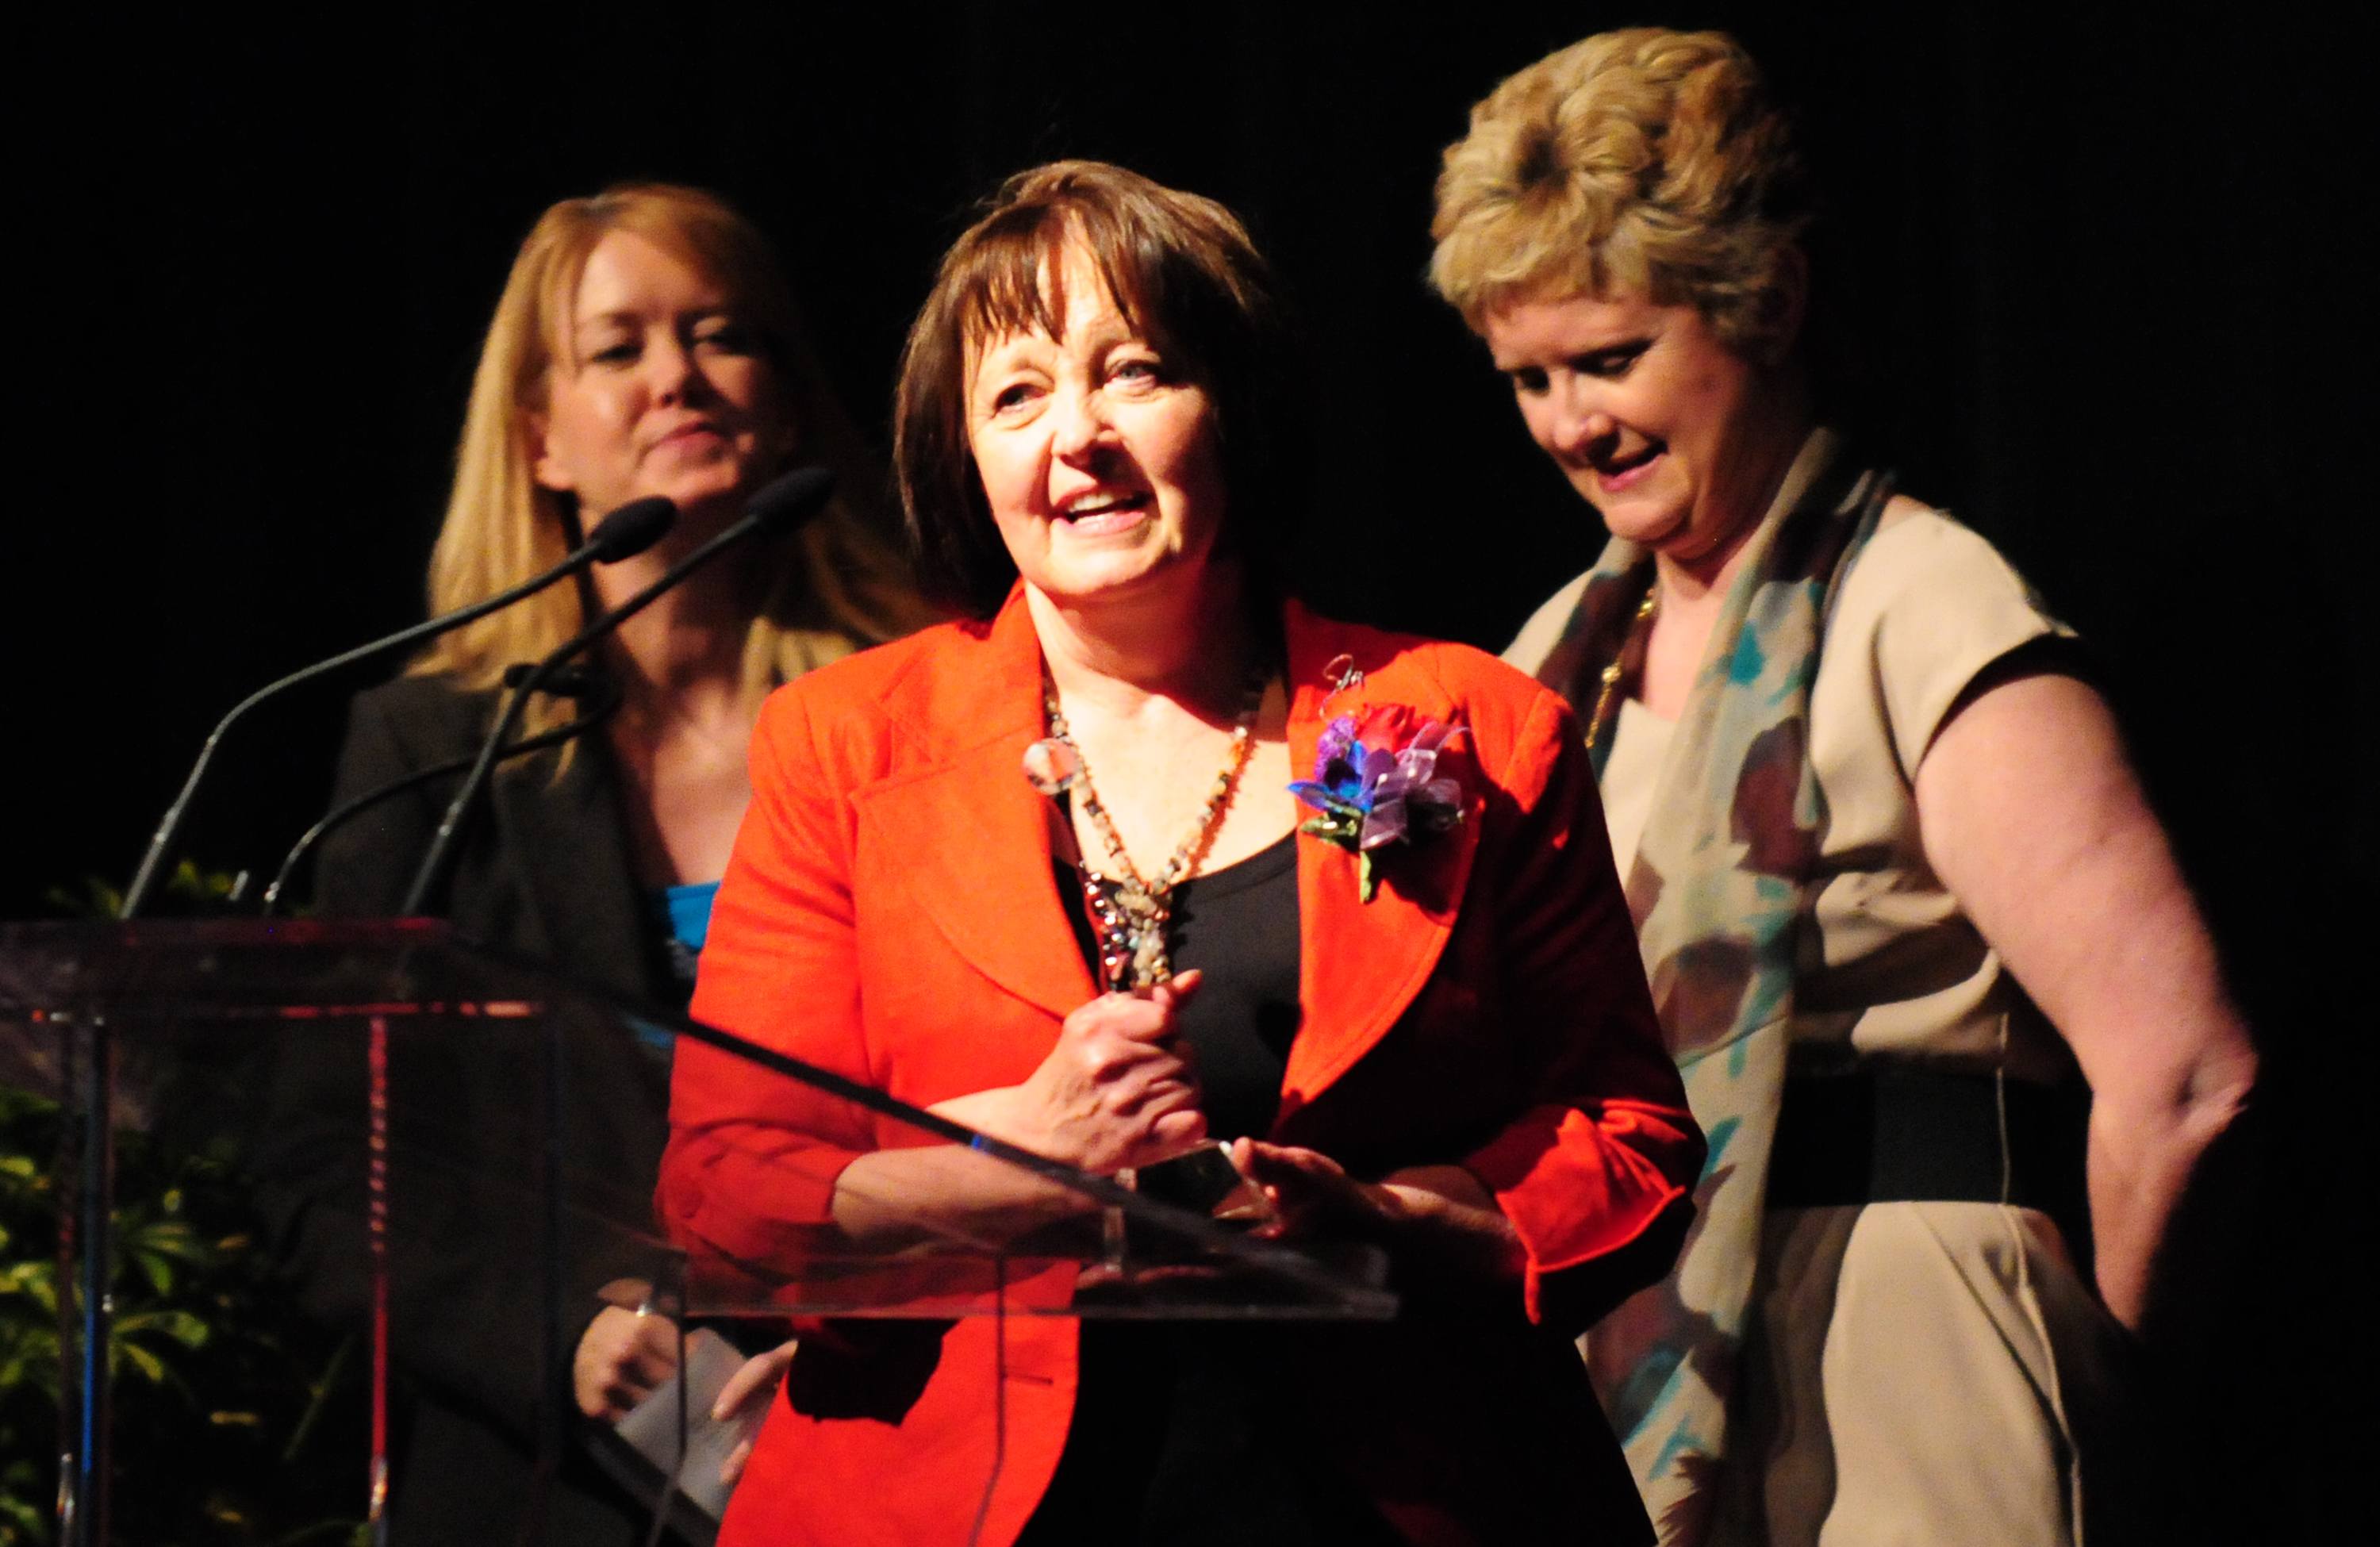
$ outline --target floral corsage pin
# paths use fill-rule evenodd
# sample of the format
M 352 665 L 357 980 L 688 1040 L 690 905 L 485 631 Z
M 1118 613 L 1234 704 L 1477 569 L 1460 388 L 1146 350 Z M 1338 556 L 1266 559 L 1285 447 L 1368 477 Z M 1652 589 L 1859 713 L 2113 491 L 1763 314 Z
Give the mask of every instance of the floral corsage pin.
M 1375 707 L 1330 719 L 1319 739 L 1312 778 L 1288 786 L 1298 799 L 1318 811 L 1299 828 L 1357 856 L 1359 899 L 1367 904 L 1378 892 L 1377 854 L 1390 844 L 1414 844 L 1447 832 L 1463 818 L 1462 789 L 1457 779 L 1439 776 L 1439 752 L 1465 727 L 1426 719 L 1415 727 L 1414 711 L 1402 705 Z

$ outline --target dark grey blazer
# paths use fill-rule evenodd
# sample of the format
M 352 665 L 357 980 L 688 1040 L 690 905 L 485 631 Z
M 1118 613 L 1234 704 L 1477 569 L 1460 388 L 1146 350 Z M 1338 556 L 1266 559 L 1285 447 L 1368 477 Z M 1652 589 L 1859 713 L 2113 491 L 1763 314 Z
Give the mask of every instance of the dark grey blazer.
M 398 1372 L 390 1517 L 398 1545 L 522 1541 L 540 1494 L 545 1543 L 639 1543 L 647 1516 L 583 1448 L 591 1434 L 567 1399 L 567 1364 L 540 1378 L 547 1290 L 536 1250 L 546 1221 L 533 1185 L 543 1148 L 535 1120 L 547 1069 L 531 1040 L 504 1035 L 392 1041 L 390 1090 L 397 1133 L 430 1136 L 399 1154 L 391 1175 L 392 1363 Z M 430 908 L 468 939 L 550 964 L 564 976 L 636 1003 L 676 1001 L 633 876 L 614 774 L 601 735 L 583 740 L 559 779 L 552 750 L 504 766 Z M 258 1159 L 258 1202 L 308 1309 L 334 1325 L 369 1326 L 370 1280 L 362 1250 L 361 1044 L 348 1037 L 279 1061 Z M 663 1059 L 627 1039 L 566 1030 L 565 1163 L 573 1174 L 601 1177 L 610 1210 L 649 1201 L 666 1131 L 667 1072 Z M 354 703 L 336 782 L 339 800 L 475 749 L 490 722 L 493 694 L 462 692 L 440 678 L 407 677 L 360 695 Z M 459 774 L 392 797 L 326 838 L 318 868 L 317 909 L 333 917 L 385 917 L 399 905 Z M 574 1220 L 564 1226 L 561 1346 L 572 1350 L 598 1308 L 597 1286 L 654 1269 L 643 1249 Z M 539 1426 L 558 1412 L 569 1443 L 549 1480 L 538 1478 Z

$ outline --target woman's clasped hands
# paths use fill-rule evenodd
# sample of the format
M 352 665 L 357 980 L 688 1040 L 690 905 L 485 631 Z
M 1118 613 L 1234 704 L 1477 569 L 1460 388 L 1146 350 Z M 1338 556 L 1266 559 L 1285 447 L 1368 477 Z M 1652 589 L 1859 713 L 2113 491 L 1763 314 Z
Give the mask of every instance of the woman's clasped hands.
M 975 1116 L 981 1130 L 1098 1175 L 1145 1165 L 1178 1153 L 1207 1137 L 1191 1052 L 1178 1027 L 1179 1011 L 1197 991 L 1201 975 L 1194 970 L 1146 991 L 1110 993 L 1083 1004 L 1065 1017 L 1054 1047 L 1029 1077 L 1016 1086 L 982 1093 Z

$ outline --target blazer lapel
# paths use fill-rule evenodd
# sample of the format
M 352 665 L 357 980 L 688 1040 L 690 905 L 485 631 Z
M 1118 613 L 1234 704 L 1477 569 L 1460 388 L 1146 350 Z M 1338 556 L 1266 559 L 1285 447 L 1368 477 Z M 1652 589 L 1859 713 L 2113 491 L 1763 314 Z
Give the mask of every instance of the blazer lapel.
M 986 980 L 1062 1018 L 1097 992 L 1056 893 L 1048 802 L 1023 779 L 1023 751 L 1041 734 L 1039 649 L 1025 608 L 1013 597 L 978 651 L 917 700 L 905 730 L 937 746 L 923 768 L 856 792 L 853 801 L 873 853 L 898 857 L 899 883 L 924 919 Z M 1375 900 L 1358 901 L 1354 857 L 1307 834 L 1297 836 L 1302 999 L 1307 1013 L 1284 1072 L 1281 1118 L 1312 1101 L 1380 1041 L 1429 980 L 1452 930 L 1478 842 L 1483 785 L 1466 748 L 1453 759 L 1464 788 L 1464 820 L 1447 834 L 1389 854 Z M 1340 650 L 1377 643 L 1378 658 L 1357 661 L 1370 681 L 1329 706 L 1335 713 L 1366 704 L 1404 703 L 1424 718 L 1451 719 L 1460 710 L 1427 675 L 1400 667 L 1385 635 L 1335 628 L 1291 604 L 1284 621 L 1292 699 L 1288 737 L 1293 769 L 1310 769 L 1324 723 L 1324 668 Z
M 972 656 L 940 673 L 906 729 L 937 748 L 923 769 L 860 790 L 853 800 L 874 853 L 895 858 L 897 879 L 919 912 L 972 968 L 1005 991 L 1062 1018 L 1097 993 L 1057 893 L 1050 831 L 1052 805 L 1023 777 L 1023 752 L 1042 734 L 1040 649 L 1020 596 L 1014 594 Z
M 579 745 L 568 769 L 557 782 L 546 756 L 499 772 L 489 793 L 493 814 L 530 920 L 531 937 L 543 943 L 542 954 L 594 985 L 637 999 L 656 998 L 637 905 L 642 895 L 634 874 L 606 749 L 591 737 Z
M 1379 864 L 1380 884 L 1371 903 L 1359 900 L 1355 856 L 1310 834 L 1297 835 L 1302 998 L 1306 1017 L 1289 1055 L 1280 1111 L 1281 1121 L 1314 1100 L 1385 1036 L 1433 973 L 1455 921 L 1476 847 L 1485 799 L 1479 774 L 1466 747 L 1453 762 L 1464 788 L 1463 820 L 1451 831 L 1413 847 L 1392 847 Z M 1292 700 L 1288 735 L 1292 767 L 1302 776 L 1312 768 L 1325 718 L 1326 670 L 1341 649 L 1375 644 L 1380 658 L 1355 660 L 1367 680 L 1329 703 L 1332 715 L 1369 705 L 1405 704 L 1420 717 L 1451 721 L 1459 711 L 1436 682 L 1417 671 L 1399 670 L 1387 636 L 1338 631 L 1292 604 L 1285 619 Z

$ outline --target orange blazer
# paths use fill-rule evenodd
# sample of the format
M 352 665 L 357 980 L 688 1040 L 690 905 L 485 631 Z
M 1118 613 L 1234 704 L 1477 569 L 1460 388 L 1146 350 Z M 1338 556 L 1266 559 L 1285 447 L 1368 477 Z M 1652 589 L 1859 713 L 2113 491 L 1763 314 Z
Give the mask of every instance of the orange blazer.
M 1366 676 L 1330 710 L 1395 705 L 1468 729 L 1456 758 L 1466 819 L 1445 835 L 1388 853 L 1376 899 L 1359 902 L 1354 857 L 1308 834 L 1297 838 L 1302 1015 L 1271 1138 L 1330 1154 L 1359 1177 L 1427 1163 L 1463 1163 L 1493 1193 L 1527 1250 L 1526 1278 L 1508 1303 L 1294 1339 L 1318 1464 L 1341 1468 L 1415 1541 L 1645 1540 L 1644 1512 L 1567 1340 L 1612 1302 L 1667 1271 L 1704 1149 L 1659 1036 L 1579 737 L 1560 699 L 1480 652 L 1334 623 L 1291 605 L 1284 612 L 1293 768 L 1309 769 L 1323 725 L 1326 664 L 1347 653 Z M 922 1106 L 1026 1078 L 1049 1053 L 1063 1017 L 1097 993 L 1057 894 L 1044 799 L 1021 776 L 1022 753 L 1044 733 L 1039 647 L 1019 591 L 992 622 L 949 625 L 813 672 L 770 699 L 752 742 L 753 798 L 712 916 L 693 1015 Z M 951 1325 L 888 1411 L 806 1399 L 805 1358 L 836 1357 L 827 1339 L 807 1341 L 728 1512 L 722 1543 L 959 1543 L 983 1509 L 980 1541 L 1006 1547 L 1031 1515 L 1057 1466 L 1074 1403 L 1077 1322 L 1040 1317 L 976 1319 Z M 834 1175 L 858 1152 L 916 1139 L 700 1046 L 680 1045 L 660 1196 L 668 1227 L 693 1249 L 795 1269 L 829 1215 Z

